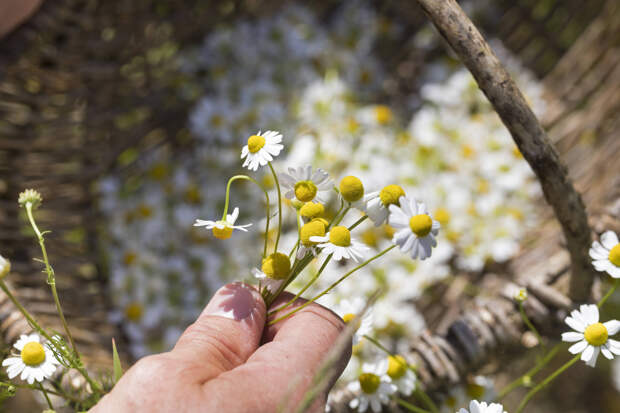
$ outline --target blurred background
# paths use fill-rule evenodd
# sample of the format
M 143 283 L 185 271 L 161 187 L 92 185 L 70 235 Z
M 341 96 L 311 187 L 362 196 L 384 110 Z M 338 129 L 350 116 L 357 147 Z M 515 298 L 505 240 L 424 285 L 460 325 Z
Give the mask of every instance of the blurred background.
M 426 327 L 442 334 L 474 296 L 485 295 L 484 283 L 493 277 L 521 279 L 560 250 L 559 233 L 531 171 L 485 97 L 414 2 L 353 0 L 304 2 L 269 1 L 147 0 L 106 2 L 97 0 L 5 1 L 0 6 L 0 198 L 0 253 L 12 261 L 11 283 L 21 300 L 48 325 L 55 325 L 54 308 L 35 261 L 39 250 L 17 205 L 18 193 L 31 186 L 41 192 L 45 202 L 38 212 L 40 227 L 50 230 L 48 246 L 62 300 L 78 340 L 95 369 L 110 367 L 110 338 L 115 337 L 127 363 L 144 355 L 169 350 L 185 327 L 194 320 L 214 290 L 229 280 L 250 279 L 250 269 L 258 265 L 263 209 L 260 192 L 242 184 L 234 188 L 232 205 L 241 207 L 240 223 L 254 222 L 253 231 L 223 243 L 192 224 L 196 218 L 213 219 L 221 214 L 227 177 L 242 172 L 239 154 L 248 137 L 260 130 L 280 130 L 284 136 L 285 150 L 276 163 L 277 170 L 309 163 L 327 170 L 336 181 L 349 173 L 361 177 L 368 191 L 396 182 L 426 203 L 443 226 L 438 247 L 430 260 L 415 264 L 396 253 L 328 296 L 324 304 L 338 309 L 346 298 L 366 298 L 379 287 L 384 291 L 374 310 L 374 334 L 402 353 Z M 567 1 L 545 0 L 473 0 L 459 2 L 505 64 L 561 152 L 592 214 L 618 217 L 618 110 L 620 106 L 620 8 L 616 0 Z M 534 412 L 617 412 L 620 401 L 620 365 L 600 360 L 596 370 L 580 366 L 565 375 L 528 410 Z M 447 411 L 454 411 L 476 391 L 488 398 L 531 365 L 532 357 L 517 358 L 513 352 L 499 355 L 461 386 L 444 386 L 437 394 Z M 3 297 L 0 298 L 0 331 L 7 348 L 26 327 Z M 390 242 L 391 227 L 362 226 L 359 238 L 378 251 Z M 360 346 L 341 382 L 351 379 L 373 350 Z M 296 243 L 294 209 L 284 210 L 288 232 L 281 241 L 288 247 Z M 7 411 L 37 411 L 21 392 Z M 320 286 L 329 285 L 346 267 L 328 270 Z M 273 190 L 273 181 L 259 171 L 257 179 Z M 595 224 L 619 225 L 611 218 L 600 218 Z M 610 306 L 618 319 L 618 297 Z M 327 211 L 337 211 L 334 199 Z

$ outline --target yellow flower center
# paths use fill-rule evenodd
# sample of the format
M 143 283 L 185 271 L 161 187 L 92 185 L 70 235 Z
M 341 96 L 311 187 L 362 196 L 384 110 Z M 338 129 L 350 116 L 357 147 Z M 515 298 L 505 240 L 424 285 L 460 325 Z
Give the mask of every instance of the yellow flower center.
M 439 207 L 435 212 L 435 219 L 441 223 L 439 224 L 445 225 L 448 223 L 451 217 L 450 213 L 447 209 Z
M 350 231 L 346 227 L 342 226 L 336 226 L 331 229 L 329 236 L 329 241 L 333 244 L 337 246 L 346 247 L 351 245 L 351 240 Z
M 466 158 L 470 158 L 474 156 L 475 152 L 475 151 L 470 145 L 464 144 L 461 148 L 461 152 L 463 157 Z
M 393 204 L 399 205 L 399 198 L 406 195 L 402 187 L 398 185 L 388 185 L 381 190 L 379 196 L 383 206 L 387 207 Z
M 376 119 L 379 124 L 385 124 L 391 121 L 392 119 L 392 112 L 389 107 L 388 107 L 384 105 L 380 105 L 375 107 L 375 115 Z
M 141 319 L 143 314 L 143 309 L 142 307 L 139 303 L 135 302 L 130 304 L 125 308 L 125 314 L 126 316 L 130 321 L 137 322 Z
M 368 245 L 372 247 L 376 247 L 378 244 L 378 239 L 377 235 L 373 229 L 369 229 L 362 233 L 361 238 L 364 243 L 364 244 Z
M 130 266 L 135 263 L 137 259 L 137 255 L 136 253 L 132 251 L 129 251 L 125 253 L 123 257 L 123 261 L 126 266 Z
M 319 216 L 323 214 L 325 209 L 323 205 L 319 203 L 307 202 L 300 208 L 300 213 L 302 217 L 310 218 L 314 218 Z
M 380 385 L 380 378 L 376 375 L 372 373 L 364 373 L 359 376 L 360 385 L 364 393 L 369 394 L 374 394 L 378 389 Z
M 311 246 L 317 243 L 310 241 L 310 237 L 315 236 L 325 236 L 325 226 L 322 222 L 318 221 L 312 221 L 306 224 L 301 228 L 300 233 L 300 237 L 301 241 L 304 246 Z
M 268 277 L 273 279 L 280 280 L 285 279 L 289 275 L 290 267 L 290 261 L 287 255 L 282 253 L 277 252 L 270 255 L 263 260 L 262 266 L 262 270 Z
M 41 364 L 45 359 L 45 352 L 43 347 L 40 343 L 36 342 L 28 342 L 23 348 L 21 352 L 21 356 L 22 360 L 26 365 L 31 366 L 35 366 Z
M 346 201 L 351 202 L 355 202 L 362 198 L 364 194 L 364 188 L 362 183 L 360 179 L 354 176 L 346 176 L 341 180 L 339 188 L 342 196 Z
M 588 326 L 583 334 L 585 338 L 588 343 L 594 346 L 601 346 L 607 341 L 608 337 L 608 332 L 605 326 L 601 323 L 596 323 Z
M 217 226 L 213 227 L 212 232 L 214 236 L 215 237 L 219 239 L 224 240 L 230 238 L 232 234 L 233 230 L 233 228 L 223 221 L 218 221 L 218 223 L 224 223 L 224 227 L 222 228 L 218 228 Z
M 618 267 L 620 267 L 620 243 L 616 245 L 610 250 L 608 258 L 611 263 Z
M 248 138 L 248 139 L 247 143 L 249 152 L 251 153 L 255 153 L 259 151 L 260 149 L 264 147 L 265 143 L 266 142 L 264 137 L 257 135 L 253 135 Z
M 294 189 L 295 195 L 297 199 L 303 202 L 308 202 L 314 199 L 316 195 L 317 191 L 317 187 L 313 182 L 308 180 L 309 181 L 300 181 L 296 183 Z
M 432 220 L 429 215 L 425 214 L 419 214 L 410 218 L 409 225 L 411 229 L 414 234 L 419 237 L 423 237 L 427 236 L 430 232 L 432 228 Z
M 321 223 L 324 227 L 325 228 L 327 229 L 328 225 L 329 227 L 329 223 L 326 219 L 322 218 L 314 218 L 310 221 L 313 222 L 317 222 Z
M 388 356 L 388 369 L 387 373 L 389 377 L 396 380 L 399 379 L 405 375 L 407 368 L 407 363 L 405 359 L 400 354 L 395 356 Z

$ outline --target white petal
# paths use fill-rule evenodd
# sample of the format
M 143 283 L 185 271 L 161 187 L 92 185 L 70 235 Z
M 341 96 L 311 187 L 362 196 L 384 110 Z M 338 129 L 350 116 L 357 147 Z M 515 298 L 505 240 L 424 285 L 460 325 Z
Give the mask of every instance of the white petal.
M 569 316 L 565 318 L 565 323 L 575 330 L 582 333 L 584 332 L 586 327 L 584 323 L 580 320 L 578 320 L 570 316 Z
M 606 327 L 606 328 L 608 332 L 608 335 L 611 336 L 615 335 L 619 330 L 620 332 L 620 321 L 616 320 L 610 320 L 602 324 Z
M 618 244 L 619 242 L 618 238 L 615 232 L 611 231 L 607 231 L 601 235 L 601 242 L 604 247 L 608 250 L 610 250 Z
M 584 339 L 584 335 L 582 333 L 574 332 L 565 332 L 567 333 L 562 333 L 562 341 L 569 342 L 576 342 Z
M 572 354 L 577 354 L 583 352 L 588 346 L 588 345 L 587 341 L 583 340 L 569 347 L 568 351 Z

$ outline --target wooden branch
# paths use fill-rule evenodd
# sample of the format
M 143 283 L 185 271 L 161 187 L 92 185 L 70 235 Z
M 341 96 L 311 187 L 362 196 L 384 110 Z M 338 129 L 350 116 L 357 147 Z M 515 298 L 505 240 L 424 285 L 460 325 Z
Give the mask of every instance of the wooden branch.
M 570 297 L 576 301 L 586 301 L 590 296 L 593 278 L 593 272 L 588 254 L 591 243 L 591 235 L 584 204 L 568 176 L 566 167 L 562 164 L 556 151 L 549 140 L 543 128 L 514 82 L 477 29 L 454 0 L 418 0 L 424 11 L 444 38 L 458 55 L 470 71 L 509 131 L 521 152 L 539 179 L 547 202 L 552 206 L 556 217 L 561 225 L 571 259 Z

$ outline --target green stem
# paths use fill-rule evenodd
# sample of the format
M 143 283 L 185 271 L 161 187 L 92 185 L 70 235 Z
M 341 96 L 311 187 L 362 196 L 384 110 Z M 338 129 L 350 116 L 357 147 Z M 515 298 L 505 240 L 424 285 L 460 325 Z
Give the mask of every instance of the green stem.
M 522 319 L 531 332 L 535 335 L 540 345 L 543 345 L 542 338 L 541 336 L 528 317 L 525 312 L 524 308 L 523 301 L 519 301 L 519 308 L 521 316 Z
M 69 340 L 73 351 L 76 355 L 79 354 L 74 340 L 71 334 L 62 309 L 59 299 L 56 287 L 54 271 L 49 263 L 49 261 L 45 245 L 43 235 L 39 230 L 34 219 L 32 212 L 32 204 L 28 201 L 26 204 L 26 210 L 30 223 L 36 234 L 42 253 L 46 272 L 48 277 L 47 282 L 50 286 L 53 296 L 57 312 L 58 312 L 61 322 Z
M 46 400 L 48 405 L 51 410 L 55 410 L 53 406 L 46 390 L 43 386 L 41 382 L 38 382 L 38 386 L 41 391 L 43 394 Z
M 404 400 L 397 397 L 394 400 L 401 406 L 412 412 L 417 413 L 429 413 L 429 411 L 415 406 L 408 402 Z
M 270 223 L 270 202 L 268 193 L 266 189 L 259 183 L 254 179 L 246 175 L 235 175 L 229 179 L 226 190 L 224 210 L 223 215 L 221 220 L 226 221 L 229 206 L 230 192 L 231 185 L 234 181 L 239 180 L 246 180 L 250 181 L 258 186 L 263 192 L 265 196 L 266 200 L 266 207 L 267 211 L 266 218 L 266 226 L 265 230 L 264 241 L 263 258 L 265 258 L 267 254 L 268 235 Z
M 518 387 L 522 386 L 534 376 L 548 364 L 557 354 L 560 349 L 563 345 L 562 343 L 558 343 L 546 354 L 544 358 L 537 363 L 533 368 L 529 370 L 523 375 L 506 386 L 505 388 L 500 391 L 497 399 L 500 400 L 512 391 Z
M 327 232 L 334 224 L 337 218 L 340 214 L 344 207 L 344 202 L 341 198 L 341 204 L 339 209 L 334 217 L 334 219 L 329 224 L 326 229 Z
M 599 301 L 597 305 L 600 309 L 604 304 L 614 292 L 617 288 L 620 283 L 620 278 L 615 278 L 612 286 L 601 300 Z
M 279 183 L 277 175 L 270 161 L 268 164 L 271 171 L 273 175 L 277 191 L 278 199 L 278 232 L 275 245 L 274 252 L 277 252 L 277 249 L 281 233 L 282 227 L 282 211 L 281 192 Z
M 274 314 L 283 310 L 288 307 L 293 303 L 316 281 L 323 271 L 328 263 L 331 259 L 333 254 L 330 254 L 324 261 L 319 270 L 307 284 L 290 300 L 282 306 L 268 313 L 268 316 L 272 316 Z
M 381 350 L 388 354 L 390 356 L 394 356 L 394 354 L 380 343 L 379 341 L 367 335 L 363 335 L 364 339 L 365 338 Z
M 439 409 L 427 393 L 425 392 L 420 388 L 419 381 L 417 381 L 414 393 L 418 398 L 420 398 L 432 413 L 439 413 Z
M 28 322 L 33 328 L 35 330 L 45 337 L 48 342 L 53 342 L 52 338 L 35 320 L 30 314 L 13 295 L 6 285 L 4 281 L 0 278 L 0 287 L 15 306 L 24 316 Z M 88 382 L 94 390 L 101 391 L 100 386 L 91 379 L 85 369 L 76 365 L 72 365 Z M 75 364 L 75 355 L 66 353 L 63 349 L 58 349 L 66 359 L 71 361 L 72 364 Z
M 375 256 L 367 260 L 346 273 L 329 287 L 319 294 L 299 307 L 298 307 L 285 315 L 274 320 L 267 324 L 272 325 L 291 316 L 297 312 L 303 309 L 324 295 L 330 292 L 334 288 L 341 282 L 343 281 L 349 276 L 355 272 L 368 264 L 384 255 L 392 249 L 396 247 L 396 245 L 392 245 L 381 252 Z
M 563 372 L 577 362 L 580 358 L 582 354 L 578 354 L 570 360 L 550 375 L 530 391 L 526 395 L 519 405 L 515 413 L 521 413 L 527 404 L 533 397 L 535 395 L 552 381 Z
M 351 231 L 356 227 L 359 225 L 369 217 L 366 215 L 365 215 L 359 219 L 347 229 L 349 229 L 349 231 Z
M 334 226 L 338 225 L 342 220 L 345 216 L 347 212 L 351 209 L 351 207 L 350 205 L 346 207 L 339 218 L 334 220 L 331 225 Z

